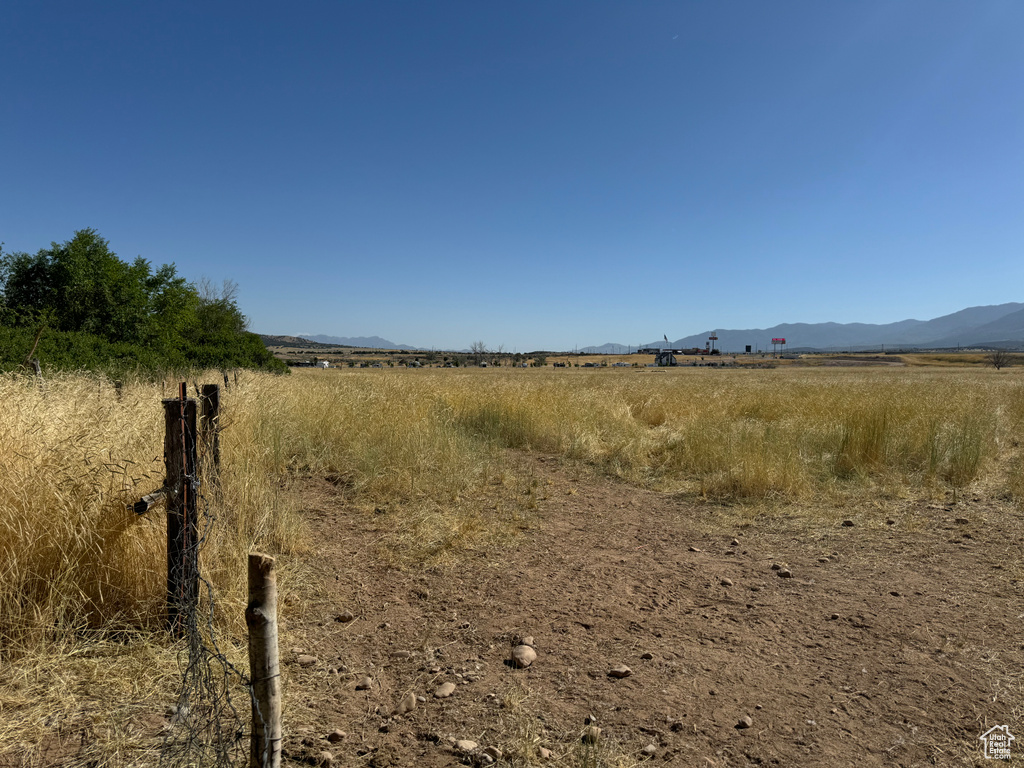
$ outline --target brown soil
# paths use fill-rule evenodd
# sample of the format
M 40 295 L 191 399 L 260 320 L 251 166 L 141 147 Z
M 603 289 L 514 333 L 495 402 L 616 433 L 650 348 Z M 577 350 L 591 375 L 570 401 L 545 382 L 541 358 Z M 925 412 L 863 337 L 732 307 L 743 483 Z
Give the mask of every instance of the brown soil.
M 994 725 L 1008 725 L 1024 751 L 1022 614 L 1021 513 L 1006 502 L 980 498 L 947 505 L 909 504 L 897 511 L 847 511 L 854 525 L 777 517 L 748 520 L 734 510 L 635 489 L 612 481 L 572 478 L 554 461 L 538 457 L 536 473 L 547 489 L 533 525 L 499 550 L 472 552 L 450 568 L 394 570 L 375 558 L 383 517 L 348 506 L 341 491 L 324 481 L 310 481 L 304 497 L 316 547 L 305 594 L 287 597 L 284 615 L 287 761 L 311 761 L 326 749 L 344 766 L 450 766 L 482 759 L 458 752 L 452 740 L 467 739 L 503 750 L 499 765 L 540 765 L 539 748 L 550 749 L 555 766 L 633 765 L 647 744 L 657 748 L 650 765 L 713 766 L 986 766 L 979 736 Z M 539 658 L 526 670 L 509 666 L 511 646 L 531 635 Z M 603 731 L 597 747 L 579 741 L 589 714 Z M 409 692 L 425 698 L 410 714 L 391 714 Z M 457 684 L 449 699 L 432 696 L 444 681 Z M 607 673 L 622 663 L 633 671 L 622 680 Z M 299 653 L 317 656 L 313 667 L 295 663 Z M 334 744 L 324 738 L 336 728 L 347 734 Z M 372 688 L 357 692 L 356 683 L 369 674 Z M 792 571 L 783 579 L 773 563 Z M 355 620 L 336 620 L 346 610 Z

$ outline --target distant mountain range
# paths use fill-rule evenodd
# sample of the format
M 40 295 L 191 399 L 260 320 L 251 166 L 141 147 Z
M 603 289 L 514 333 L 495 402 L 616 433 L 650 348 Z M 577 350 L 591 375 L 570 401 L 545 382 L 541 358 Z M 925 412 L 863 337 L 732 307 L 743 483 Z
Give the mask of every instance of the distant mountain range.
M 322 335 L 303 335 L 299 337 L 319 343 L 340 346 L 379 349 L 414 350 L 420 348 L 394 343 L 378 336 L 366 337 L 341 337 Z
M 652 348 L 683 348 L 704 347 L 712 334 L 717 335 L 716 347 L 727 352 L 743 351 L 748 344 L 755 350 L 772 349 L 772 338 L 786 338 L 786 349 L 812 351 L 877 349 L 882 347 L 934 349 L 964 347 L 1024 348 L 1024 303 L 1007 303 L 1001 305 L 972 307 L 927 321 L 905 320 L 888 324 L 840 323 L 789 323 L 761 329 L 711 330 L 667 342 L 662 339 L 643 345 Z M 587 353 L 616 353 L 630 348 L 620 344 L 605 344 L 598 347 L 586 347 L 579 351 Z

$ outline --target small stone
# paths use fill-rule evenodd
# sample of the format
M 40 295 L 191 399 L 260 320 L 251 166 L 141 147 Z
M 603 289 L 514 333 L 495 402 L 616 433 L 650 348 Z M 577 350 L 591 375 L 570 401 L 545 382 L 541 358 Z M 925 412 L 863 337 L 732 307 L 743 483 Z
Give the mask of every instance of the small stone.
M 464 753 L 469 753 L 477 749 L 478 745 L 476 742 L 464 739 L 455 741 L 455 748 Z
M 401 715 L 406 714 L 414 710 L 417 705 L 417 699 L 415 693 L 411 692 L 406 694 L 396 708 L 395 713 Z
M 770 565 L 771 570 L 778 571 L 782 569 L 782 565 L 778 563 L 772 563 L 771 567 Z
M 358 690 L 367 690 L 372 687 L 373 681 L 370 676 L 365 676 L 357 682 L 355 689 Z
M 523 645 L 527 645 L 533 647 L 535 646 L 534 636 L 526 636 L 522 638 L 521 643 Z
M 316 759 L 316 764 L 319 766 L 328 766 L 332 765 L 334 761 L 334 757 L 332 753 L 327 751 L 322 751 L 324 752 L 320 752 Z
M 537 652 L 529 645 L 522 644 L 515 647 L 512 651 L 512 660 L 515 667 L 520 668 L 527 668 L 537 659 Z
M 597 719 L 595 715 L 589 713 L 584 719 L 584 725 L 593 725 L 597 723 Z
M 346 610 L 335 616 L 334 621 L 341 623 L 347 623 L 351 622 L 355 619 L 355 615 L 350 611 Z
M 829 618 L 831 620 L 838 620 L 841 616 L 837 613 L 832 613 Z
M 632 674 L 632 670 L 628 666 L 622 665 L 618 665 L 610 670 L 608 673 L 609 677 L 620 679 L 628 677 Z
M 702 550 L 701 549 L 694 546 L 691 546 L 688 548 L 690 552 L 702 552 Z
M 654 657 L 653 653 L 647 652 L 643 653 L 640 658 L 643 660 L 652 660 Z
M 538 754 L 541 759 L 546 760 L 551 759 L 552 754 L 550 750 L 543 747 L 538 747 Z
M 304 654 L 300 654 L 296 659 L 297 664 L 303 667 L 307 667 L 315 665 L 318 661 L 317 657 L 312 655 Z
M 594 725 L 590 725 L 585 728 L 581 738 L 582 742 L 586 744 L 596 744 L 600 741 L 601 733 L 601 728 Z
M 483 749 L 483 754 L 489 756 L 495 761 L 500 760 L 503 756 L 503 752 L 498 748 L 493 746 L 489 746 Z
M 426 701 L 426 697 L 421 695 L 420 695 L 416 697 L 418 703 L 425 703 Z
M 477 765 L 482 766 L 486 766 L 493 765 L 495 761 L 493 757 L 488 754 L 484 753 L 478 753 L 476 756 L 476 761 Z
M 642 754 L 647 757 L 653 757 L 657 752 L 657 746 L 653 743 L 645 746 L 642 750 Z
M 455 692 L 456 688 L 455 684 L 451 682 L 446 682 L 437 688 L 433 694 L 435 698 L 446 698 L 451 696 Z
M 727 578 L 722 578 L 720 582 L 722 586 L 729 587 L 733 586 L 733 582 L 731 579 Z
M 841 525 L 843 526 L 841 527 L 854 527 L 855 524 L 853 520 L 847 519 L 842 521 Z
M 339 729 L 336 729 L 326 736 L 327 741 L 334 743 L 340 742 L 346 738 L 347 734 L 343 731 Z
M 788 569 L 785 568 L 778 571 L 778 577 L 787 579 L 789 578 L 793 578 L 793 573 Z
M 740 718 L 735 727 L 738 729 L 743 729 L 750 728 L 753 724 L 753 719 L 749 716 L 745 716 Z

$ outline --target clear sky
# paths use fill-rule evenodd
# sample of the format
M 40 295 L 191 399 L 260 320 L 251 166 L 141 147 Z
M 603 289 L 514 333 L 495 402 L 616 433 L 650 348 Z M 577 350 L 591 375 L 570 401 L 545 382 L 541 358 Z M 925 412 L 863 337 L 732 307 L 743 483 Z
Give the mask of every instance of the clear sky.
M 1019 0 L 787 0 L 636 2 L 386 2 L 108 2 L 5 0 L 0 5 L 0 237 L 6 251 L 35 251 L 89 226 L 99 231 L 122 258 L 174 263 L 188 279 L 235 280 L 253 331 L 278 334 L 379 335 L 401 344 L 465 349 L 474 341 L 521 351 L 675 338 L 716 328 L 766 327 L 783 322 L 885 322 L 936 317 L 968 306 L 1024 300 L 1024 3 Z

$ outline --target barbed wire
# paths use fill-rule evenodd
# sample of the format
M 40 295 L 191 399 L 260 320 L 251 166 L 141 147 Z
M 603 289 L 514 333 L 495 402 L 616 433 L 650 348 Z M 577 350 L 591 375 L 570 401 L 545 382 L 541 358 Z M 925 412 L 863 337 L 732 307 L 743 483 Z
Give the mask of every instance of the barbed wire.
M 187 453 L 183 452 L 185 485 L 184 492 L 194 494 L 200 534 L 186 544 L 179 563 L 172 564 L 171 583 L 183 584 L 176 629 L 182 634 L 179 661 L 182 668 L 182 681 L 167 733 L 161 747 L 160 766 L 168 768 L 230 768 L 249 763 L 249 726 L 234 704 L 232 687 L 244 689 L 250 699 L 255 716 L 260 717 L 249 678 L 231 662 L 218 643 L 215 626 L 216 594 L 212 584 L 200 573 L 199 556 L 217 518 L 211 513 L 209 500 L 202 492 L 202 475 L 216 489 L 216 483 L 205 455 L 189 470 Z M 185 437 L 188 427 L 183 399 L 181 432 Z M 195 441 L 199 435 L 187 434 L 188 441 Z M 264 754 L 259 762 L 268 764 L 269 756 Z

